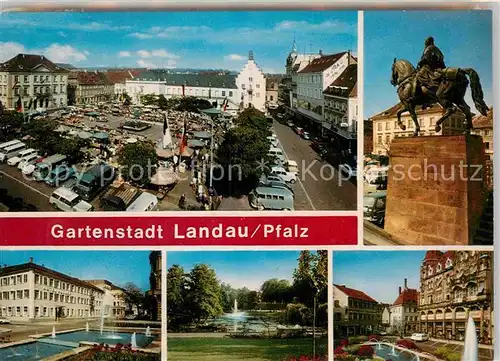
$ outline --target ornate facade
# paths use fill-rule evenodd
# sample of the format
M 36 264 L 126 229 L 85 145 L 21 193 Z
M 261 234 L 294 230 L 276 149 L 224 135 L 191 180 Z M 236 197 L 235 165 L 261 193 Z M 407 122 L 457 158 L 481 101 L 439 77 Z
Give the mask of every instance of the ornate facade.
M 469 315 L 473 317 L 476 325 L 479 343 L 492 344 L 494 328 L 493 321 L 493 260 L 492 253 L 487 251 L 449 251 L 444 253 L 439 251 L 428 251 L 422 263 L 420 276 L 419 323 L 420 331 L 427 333 L 431 337 L 452 340 L 464 340 L 466 325 Z
M 161 321 L 161 293 L 161 286 L 162 264 L 161 251 L 152 251 L 149 257 L 151 270 L 150 271 L 150 289 L 146 295 L 149 300 L 151 319 L 157 321 Z

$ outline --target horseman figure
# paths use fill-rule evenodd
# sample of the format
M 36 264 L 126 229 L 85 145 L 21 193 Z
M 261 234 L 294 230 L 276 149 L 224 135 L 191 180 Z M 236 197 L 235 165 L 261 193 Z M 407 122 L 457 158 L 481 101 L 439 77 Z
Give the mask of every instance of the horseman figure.
M 442 70 L 446 68 L 444 60 L 444 56 L 440 49 L 435 45 L 433 37 L 428 37 L 425 41 L 425 48 L 417 67 L 417 75 L 415 79 L 416 84 L 415 89 L 418 89 L 418 85 L 421 87 L 423 94 L 433 102 L 437 102 L 436 90 L 440 83 L 440 79 L 442 74 Z

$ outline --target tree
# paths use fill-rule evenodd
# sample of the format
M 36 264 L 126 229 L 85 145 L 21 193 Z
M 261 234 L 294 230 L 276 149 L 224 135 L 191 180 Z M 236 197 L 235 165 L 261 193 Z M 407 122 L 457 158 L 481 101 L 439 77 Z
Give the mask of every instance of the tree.
M 21 113 L 14 111 L 10 111 L 2 110 L 0 117 L 0 140 L 7 140 L 11 138 L 18 133 L 20 128 L 24 121 L 23 116 Z
M 221 305 L 224 312 L 232 312 L 234 305 L 234 301 L 236 298 L 236 291 L 235 289 L 231 287 L 231 285 L 225 283 L 221 283 Z
M 158 99 L 157 103 L 160 108 L 160 109 L 164 110 L 168 109 L 169 105 L 167 100 L 163 94 L 160 94 L 158 98 Z
M 256 309 L 257 305 L 259 302 L 259 293 L 256 291 L 250 291 L 247 296 L 247 308 L 248 310 L 252 310 Z
M 158 105 L 158 96 L 154 94 L 144 94 L 146 95 L 142 95 L 140 99 L 142 104 L 145 105 Z
M 128 106 L 131 104 L 132 100 L 130 96 L 129 96 L 127 92 L 123 93 L 121 97 L 122 97 L 123 105 Z
M 327 251 L 320 250 L 314 254 L 309 251 L 301 251 L 298 261 L 298 266 L 294 273 L 294 281 L 293 285 L 294 295 L 297 299 L 299 301 L 309 306 L 313 306 L 314 297 L 316 296 L 318 302 L 327 302 L 327 296 L 328 264 L 328 256 Z
M 265 114 L 258 110 L 254 108 L 246 108 L 243 112 L 242 111 L 235 121 L 235 124 L 238 126 L 250 128 L 257 130 L 263 133 L 262 136 L 265 138 L 270 135 L 270 126 L 266 118 Z
M 143 186 L 149 184 L 150 179 L 153 171 L 156 166 L 158 159 L 154 145 L 148 142 L 139 142 L 125 145 L 118 153 L 118 161 L 122 167 L 122 176 L 127 180 L 138 185 Z
M 216 277 L 215 271 L 205 264 L 197 265 L 191 270 L 187 284 L 188 291 L 186 304 L 193 316 L 193 319 L 198 322 L 203 322 L 211 318 L 217 317 L 223 313 L 221 302 L 221 290 L 220 285 Z
M 264 282 L 261 287 L 261 298 L 263 302 L 280 303 L 286 302 L 290 301 L 290 295 L 291 288 L 290 281 L 286 280 L 271 279 Z
M 137 309 L 139 314 L 142 314 L 144 308 L 145 298 L 144 294 L 139 287 L 138 287 L 133 283 L 128 283 L 124 285 L 123 289 L 125 292 L 125 301 L 127 304 L 131 313 L 133 312 L 134 305 Z
M 167 272 L 167 312 L 168 316 L 167 321 L 170 329 L 177 329 L 179 325 L 188 320 L 189 323 L 189 313 L 185 307 L 186 285 L 186 280 L 184 270 L 183 268 L 177 265 L 173 265 Z
M 188 97 L 184 97 L 179 99 L 178 101 L 178 105 L 176 106 L 176 110 L 180 111 L 184 111 L 198 113 L 200 112 L 200 110 L 208 109 L 212 108 L 212 104 L 207 100 L 190 96 Z
M 82 149 L 88 145 L 88 141 L 83 139 L 77 138 L 66 138 L 60 137 L 59 141 L 55 146 L 55 152 L 62 154 L 67 156 L 70 164 L 74 164 L 80 162 L 84 158 L 85 154 Z

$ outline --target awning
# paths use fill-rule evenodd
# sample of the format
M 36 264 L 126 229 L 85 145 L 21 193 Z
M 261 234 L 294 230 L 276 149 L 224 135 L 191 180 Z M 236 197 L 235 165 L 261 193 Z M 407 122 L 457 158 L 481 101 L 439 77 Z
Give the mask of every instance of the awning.
M 92 133 L 90 133 L 85 131 L 81 131 L 79 132 L 78 132 L 77 136 L 82 139 L 88 139 L 92 137 Z
M 104 132 L 96 132 L 98 133 L 94 133 L 93 137 L 100 140 L 105 140 L 109 138 L 109 137 L 108 133 Z
M 192 133 L 195 138 L 206 139 L 210 139 L 211 137 L 211 133 L 207 131 L 197 131 Z
M 124 141 L 129 144 L 137 143 L 138 139 L 136 138 L 128 138 Z
M 192 148 L 202 148 L 206 145 L 205 144 L 203 141 L 195 139 L 188 141 L 188 146 Z
M 300 114 L 315 121 L 316 122 L 322 123 L 323 121 L 323 117 L 318 114 L 312 111 L 301 108 L 297 108 L 296 111 Z
M 218 108 L 212 108 L 208 109 L 200 110 L 201 112 L 210 116 L 214 116 L 221 115 L 223 112 Z
M 151 178 L 150 183 L 156 185 L 160 186 L 164 186 L 174 184 L 178 182 L 177 174 L 171 170 L 166 168 L 158 168 L 157 173 Z
M 84 115 L 86 115 L 92 117 L 96 117 L 100 115 L 98 112 L 96 112 L 92 111 L 94 112 L 89 112 Z

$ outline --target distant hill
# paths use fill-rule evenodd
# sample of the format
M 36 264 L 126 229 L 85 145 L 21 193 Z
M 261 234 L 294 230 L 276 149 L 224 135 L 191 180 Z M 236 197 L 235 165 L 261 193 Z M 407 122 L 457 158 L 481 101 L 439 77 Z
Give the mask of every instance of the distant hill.
M 76 69 L 76 67 L 72 66 L 74 65 L 63 63 L 55 63 L 56 65 L 65 69 L 72 70 L 72 69 Z

